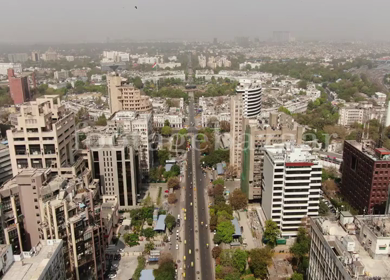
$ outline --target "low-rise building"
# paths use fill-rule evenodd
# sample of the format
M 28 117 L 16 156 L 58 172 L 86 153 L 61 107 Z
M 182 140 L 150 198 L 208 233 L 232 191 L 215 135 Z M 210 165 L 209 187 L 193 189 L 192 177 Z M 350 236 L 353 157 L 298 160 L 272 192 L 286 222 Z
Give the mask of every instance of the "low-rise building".
M 61 81 L 65 80 L 69 78 L 69 71 L 63 69 L 60 71 L 55 71 L 54 73 L 54 77 L 56 80 L 60 80 Z

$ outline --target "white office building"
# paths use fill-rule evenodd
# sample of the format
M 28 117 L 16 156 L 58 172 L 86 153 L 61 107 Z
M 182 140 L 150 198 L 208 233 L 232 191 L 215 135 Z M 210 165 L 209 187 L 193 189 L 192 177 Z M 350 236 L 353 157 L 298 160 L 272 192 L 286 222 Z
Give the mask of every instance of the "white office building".
M 236 89 L 237 94 L 242 94 L 243 111 L 244 117 L 253 118 L 257 117 L 260 114 L 262 105 L 262 89 L 260 81 L 254 81 L 246 79 L 242 79 Z
M 296 236 L 298 229 L 302 224 L 303 219 L 309 216 L 317 216 L 319 209 L 319 203 L 321 183 L 322 167 L 319 163 L 319 159 L 312 152 L 311 146 L 303 145 L 296 146 L 291 142 L 283 144 L 277 144 L 264 146 L 265 155 L 264 156 L 262 191 L 262 205 L 266 219 L 271 219 L 277 223 L 281 231 L 282 237 L 287 238 Z

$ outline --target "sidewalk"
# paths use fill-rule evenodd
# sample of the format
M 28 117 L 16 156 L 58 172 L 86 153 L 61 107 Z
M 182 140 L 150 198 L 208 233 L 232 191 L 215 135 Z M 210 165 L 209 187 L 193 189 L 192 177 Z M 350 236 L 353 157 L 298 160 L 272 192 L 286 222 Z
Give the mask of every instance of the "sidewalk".
M 212 171 L 206 170 L 206 183 L 207 181 L 205 192 L 205 200 L 208 208 L 208 206 L 210 202 L 210 199 L 208 193 L 208 189 L 210 180 L 210 176 L 209 172 L 213 172 Z M 210 247 L 212 251 L 212 247 L 213 249 L 215 245 L 213 240 L 214 236 L 214 235 L 210 230 L 210 237 L 209 235 L 210 243 Z M 214 258 L 210 258 L 212 259 L 213 267 L 213 272 L 212 270 L 213 275 L 213 279 L 215 279 L 215 267 L 216 265 L 215 260 Z M 208 209 L 207 214 L 207 222 L 209 225 L 210 217 L 210 212 Z

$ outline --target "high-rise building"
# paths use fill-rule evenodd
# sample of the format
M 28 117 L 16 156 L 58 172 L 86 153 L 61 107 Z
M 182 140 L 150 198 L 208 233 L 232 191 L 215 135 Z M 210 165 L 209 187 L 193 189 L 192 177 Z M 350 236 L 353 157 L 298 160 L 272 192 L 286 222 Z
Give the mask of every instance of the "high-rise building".
M 57 52 L 56 52 L 51 48 L 49 48 L 49 50 L 45 52 L 42 56 L 42 59 L 46 61 L 54 61 L 58 59 L 58 55 Z
M 213 39 L 213 43 L 214 45 L 218 44 L 218 40 L 215 36 Z
M 257 199 L 261 199 L 261 194 L 263 174 L 264 150 L 264 146 L 283 143 L 287 141 L 293 141 L 300 145 L 302 141 L 303 127 L 297 125 L 291 116 L 283 113 L 272 113 L 271 112 L 269 122 L 266 123 L 264 119 L 260 124 L 252 124 L 248 118 L 244 120 L 245 135 L 242 156 L 241 189 L 244 193 L 246 193 L 249 200 Z
M 11 97 L 13 100 L 15 105 L 16 104 L 21 104 L 25 102 L 30 101 L 32 97 L 28 80 L 27 76 L 16 77 L 14 69 L 8 69 L 8 75 L 9 85 Z
M 28 59 L 28 54 L 26 53 L 14 53 L 12 54 L 8 54 L 8 58 L 11 63 L 22 63 L 27 61 Z
M 137 199 L 139 180 L 139 166 L 138 155 L 134 148 L 139 146 L 139 135 L 124 135 L 120 136 L 115 133 L 106 132 L 106 133 L 101 132 L 97 134 L 93 133 L 87 135 L 86 144 L 90 153 L 90 163 L 93 173 L 93 177 L 100 180 L 102 188 L 104 194 L 110 196 L 117 196 L 120 208 L 124 208 L 137 205 Z
M 152 112 L 152 105 L 150 101 L 148 96 L 141 95 L 141 91 L 130 84 L 126 84 L 119 75 L 112 76 L 107 76 L 107 84 L 109 100 L 110 112 L 112 114 L 118 111 L 127 111 L 148 112 Z
M 362 214 L 384 214 L 388 197 L 388 191 L 390 180 L 390 151 L 385 148 L 376 148 L 374 142 L 367 140 L 363 140 L 359 142 L 354 140 L 348 140 L 344 142 L 343 157 L 342 182 L 340 190 L 345 200 L 349 202 L 351 206 L 357 210 Z
M 113 114 L 108 121 L 107 125 L 111 131 L 121 131 L 125 134 L 131 134 L 139 136 L 139 146 L 133 148 L 138 151 L 139 164 L 140 170 L 143 176 L 147 176 L 152 165 L 154 161 L 153 158 L 153 148 L 156 140 L 156 136 L 153 131 L 153 122 L 154 118 L 152 113 L 139 113 L 132 111 L 120 111 Z
M 390 221 L 388 216 L 375 215 L 353 216 L 348 212 L 342 211 L 340 214 L 340 220 L 336 221 L 323 217 L 314 217 L 310 220 L 311 228 L 310 233 L 311 237 L 309 259 L 309 266 L 307 270 L 307 280 L 313 280 L 326 279 L 339 280 L 387 279 L 388 279 L 390 269 L 389 260 L 389 248 L 390 238 L 388 232 Z
M 6 280 L 32 280 L 30 279 L 42 280 L 51 279 L 66 280 L 65 264 L 63 254 L 64 245 L 62 240 L 58 239 L 59 240 L 41 240 L 39 244 L 35 247 L 33 251 L 27 252 L 23 252 L 22 256 L 15 257 L 15 260 L 2 278 Z
M 286 43 L 290 42 L 294 40 L 290 32 L 288 31 L 274 31 L 273 34 L 273 42 L 280 43 Z
M 12 172 L 12 168 L 9 150 L 8 146 L 8 142 L 7 144 L 1 144 L 0 142 L 0 171 L 1 169 L 0 178 L 0 186 L 5 182 L 10 179 L 11 179 L 13 174 Z
M 260 114 L 262 101 L 262 88 L 259 81 L 252 82 L 251 80 L 239 80 L 240 84 L 236 89 L 236 95 L 231 98 L 230 110 L 231 114 L 230 131 L 230 164 L 236 169 L 238 174 L 241 174 L 242 162 L 242 152 L 244 140 L 244 118 L 251 119 L 250 123 L 257 123 L 257 119 Z
M 31 57 L 32 61 L 36 62 L 40 60 L 39 59 L 40 57 L 38 52 L 34 51 L 31 53 Z
M 236 89 L 236 94 L 241 94 L 242 98 L 243 116 L 249 118 L 256 118 L 260 114 L 262 105 L 262 89 L 260 81 L 255 81 L 243 79 L 239 81 L 239 84 Z
M 17 124 L 15 128 L 7 131 L 7 137 L 8 141 L 13 174 L 15 177 L 22 169 L 29 168 L 50 168 L 55 172 L 71 178 L 80 174 L 85 167 L 85 163 L 82 158 L 77 155 L 75 149 L 75 121 L 73 113 L 67 114 L 58 96 L 52 95 L 39 98 L 35 101 L 24 104 L 20 107 L 20 111 L 17 115 Z
M 295 145 L 292 141 L 284 144 L 276 144 L 264 147 L 264 154 L 262 206 L 266 219 L 271 219 L 277 223 L 281 231 L 281 236 L 287 238 L 296 236 L 299 227 L 303 225 L 303 221 L 306 217 L 317 216 L 319 209 L 319 203 L 321 183 L 322 168 L 317 157 L 312 152 L 311 146 L 303 145 Z

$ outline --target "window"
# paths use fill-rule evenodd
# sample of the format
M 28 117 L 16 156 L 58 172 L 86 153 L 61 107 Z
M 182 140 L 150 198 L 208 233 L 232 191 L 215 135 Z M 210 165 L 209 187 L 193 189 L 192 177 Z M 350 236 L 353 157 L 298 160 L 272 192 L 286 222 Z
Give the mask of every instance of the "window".
M 352 155 L 351 165 L 351 169 L 355 171 L 356 171 L 357 167 L 357 160 L 356 156 Z

